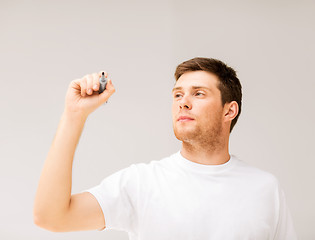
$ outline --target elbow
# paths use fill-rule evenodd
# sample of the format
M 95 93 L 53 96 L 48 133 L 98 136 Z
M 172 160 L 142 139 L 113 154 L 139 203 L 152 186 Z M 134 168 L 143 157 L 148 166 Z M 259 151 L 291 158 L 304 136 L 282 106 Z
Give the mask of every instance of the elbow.
M 41 227 L 42 224 L 40 223 L 42 222 L 41 218 L 37 212 L 35 208 L 33 210 L 33 221 L 36 226 Z
M 35 225 L 43 229 L 47 230 L 51 232 L 60 232 L 57 227 L 45 220 L 36 215 L 33 215 L 33 221 Z

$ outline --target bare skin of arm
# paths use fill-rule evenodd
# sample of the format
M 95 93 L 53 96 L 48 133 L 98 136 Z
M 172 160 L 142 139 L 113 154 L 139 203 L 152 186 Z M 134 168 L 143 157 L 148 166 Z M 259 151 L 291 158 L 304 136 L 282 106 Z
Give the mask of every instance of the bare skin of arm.
M 43 167 L 40 178 L 35 198 L 33 212 L 35 224 L 50 231 L 59 232 L 87 230 L 100 229 L 105 227 L 105 219 L 102 211 L 97 201 L 93 195 L 87 192 L 71 195 L 72 175 L 72 168 L 75 151 L 85 124 L 86 120 L 90 113 L 107 101 L 111 95 L 116 91 L 110 79 L 108 82 L 105 91 L 99 95 L 98 91 L 101 72 L 84 76 L 84 78 L 73 80 L 70 84 L 67 92 L 64 111 L 62 115 L 54 138 Z M 92 89 L 92 93 L 87 90 Z M 105 73 L 106 78 L 108 73 Z

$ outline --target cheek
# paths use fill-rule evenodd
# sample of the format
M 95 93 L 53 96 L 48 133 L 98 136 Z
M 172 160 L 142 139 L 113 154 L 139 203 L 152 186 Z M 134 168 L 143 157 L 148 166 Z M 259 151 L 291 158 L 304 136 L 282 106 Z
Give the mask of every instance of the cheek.
M 172 107 L 171 112 L 172 110 L 172 116 L 173 118 L 176 117 L 177 111 L 178 108 L 176 104 L 173 104 Z
M 172 111 L 175 112 L 179 110 L 179 103 L 177 101 L 173 101 L 172 104 Z
M 201 115 L 202 116 L 202 120 L 205 122 L 213 121 L 218 118 L 220 114 L 219 110 L 217 106 L 213 104 L 208 104 L 206 105 L 199 105 L 200 109 L 199 107 L 198 111 Z
M 200 104 L 196 105 L 198 106 L 198 111 L 203 115 L 211 115 L 212 111 L 213 112 L 215 108 L 214 108 L 213 104 Z

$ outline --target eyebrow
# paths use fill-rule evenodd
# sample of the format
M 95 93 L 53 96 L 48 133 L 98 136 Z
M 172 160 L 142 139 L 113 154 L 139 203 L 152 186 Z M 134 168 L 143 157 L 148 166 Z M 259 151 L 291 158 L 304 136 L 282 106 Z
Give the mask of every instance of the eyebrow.
M 213 91 L 209 88 L 204 86 L 193 86 L 190 88 L 195 89 L 206 89 L 212 92 Z M 181 90 L 184 88 L 182 87 L 176 87 L 172 89 L 172 93 L 173 92 L 177 90 Z

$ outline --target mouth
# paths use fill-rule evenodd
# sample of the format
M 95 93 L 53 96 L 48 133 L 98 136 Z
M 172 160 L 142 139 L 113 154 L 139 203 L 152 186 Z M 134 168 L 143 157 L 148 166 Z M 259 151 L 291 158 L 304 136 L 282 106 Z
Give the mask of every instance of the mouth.
M 178 118 L 177 121 L 182 122 L 187 122 L 195 120 L 194 119 L 190 117 L 186 116 L 182 116 Z
M 179 119 L 178 122 L 187 122 L 194 121 L 194 119 Z

